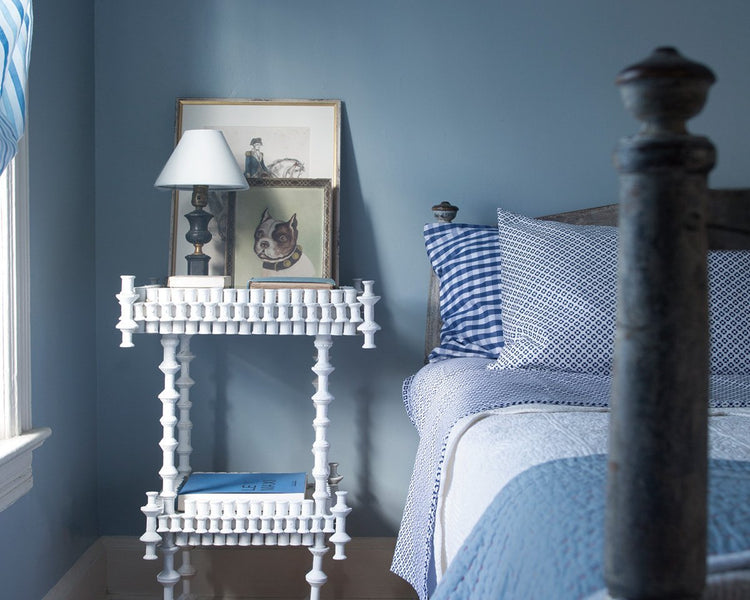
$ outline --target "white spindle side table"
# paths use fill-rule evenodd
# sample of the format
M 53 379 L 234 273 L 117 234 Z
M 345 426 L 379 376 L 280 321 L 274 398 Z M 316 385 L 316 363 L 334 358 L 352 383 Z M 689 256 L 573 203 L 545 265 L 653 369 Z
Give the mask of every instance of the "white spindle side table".
M 160 334 L 164 361 L 158 366 L 164 375 L 164 390 L 157 396 L 162 404 L 163 437 L 159 444 L 164 454 L 161 470 L 162 490 L 146 492 L 147 502 L 141 509 L 146 517 L 146 532 L 140 537 L 146 547 L 144 559 L 156 560 L 158 546 L 163 556 L 163 568 L 156 578 L 163 587 L 163 600 L 175 600 L 175 585 L 182 583 L 179 600 L 194 599 L 189 585 L 196 569 L 191 565 L 190 548 L 197 546 L 228 546 L 279 545 L 308 546 L 313 556 L 312 567 L 305 577 L 311 588 L 311 600 L 319 600 L 321 587 L 327 580 L 321 563 L 330 543 L 334 548 L 333 560 L 345 560 L 344 546 L 351 539 L 346 532 L 346 518 L 352 509 L 346 504 L 347 492 L 338 490 L 339 477 L 336 463 L 328 463 L 328 405 L 334 399 L 328 388 L 328 379 L 333 370 L 329 356 L 333 337 L 362 335 L 364 349 L 375 348 L 374 335 L 380 328 L 374 320 L 374 305 L 380 298 L 374 294 L 372 281 L 356 281 L 354 286 L 335 289 L 236 289 L 174 288 L 151 286 L 135 287 L 134 276 L 123 276 L 119 299 L 121 314 L 117 326 L 122 336 L 121 347 L 133 347 L 133 333 Z M 313 370 L 317 377 L 312 401 L 315 408 L 312 475 L 315 482 L 312 498 L 297 502 L 186 502 L 183 512 L 175 509 L 178 486 L 190 473 L 191 435 L 190 364 L 194 357 L 189 347 L 192 335 L 305 335 L 313 337 L 317 355 Z M 181 550 L 181 565 L 176 568 L 174 555 Z

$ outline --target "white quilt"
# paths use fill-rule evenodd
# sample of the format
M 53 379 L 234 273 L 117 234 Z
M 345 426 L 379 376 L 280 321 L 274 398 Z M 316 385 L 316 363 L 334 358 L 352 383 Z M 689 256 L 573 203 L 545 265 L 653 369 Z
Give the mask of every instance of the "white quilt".
M 605 453 L 607 449 L 607 426 L 609 414 L 606 409 L 558 406 L 525 405 L 491 410 L 462 418 L 454 426 L 448 439 L 440 482 L 434 534 L 434 553 L 436 576 L 438 582 L 488 505 L 507 482 L 527 468 L 554 459 Z M 750 461 L 750 409 L 735 408 L 713 410 L 709 425 L 711 457 Z

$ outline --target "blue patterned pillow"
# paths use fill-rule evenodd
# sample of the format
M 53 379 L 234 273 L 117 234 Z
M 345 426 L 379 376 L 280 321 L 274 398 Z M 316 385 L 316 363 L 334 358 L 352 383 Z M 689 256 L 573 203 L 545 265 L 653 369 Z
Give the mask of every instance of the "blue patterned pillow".
M 503 286 L 503 332 L 505 345 L 497 360 L 490 368 L 532 368 L 609 375 L 614 349 L 617 265 L 617 231 L 614 227 L 584 226 L 537 220 L 498 209 L 498 220 Z M 713 251 L 709 255 L 711 374 L 750 374 L 750 268 L 750 251 Z
M 725 375 L 750 374 L 750 251 L 709 251 L 708 264 L 709 296 L 709 318 L 711 353 L 711 373 Z
M 610 372 L 613 349 L 616 301 L 615 292 L 617 265 L 617 231 L 615 227 L 573 225 L 537 220 L 498 209 L 499 240 L 503 278 L 503 320 L 505 347 L 492 368 L 536 368 L 560 371 L 606 374 Z
M 446 223 L 425 224 L 424 231 L 426 250 L 434 271 L 439 279 L 439 291 L 442 325 L 440 346 L 432 351 L 428 358 L 432 361 L 450 357 L 477 356 L 496 359 L 503 344 L 500 292 L 500 264 L 497 228 L 492 226 Z

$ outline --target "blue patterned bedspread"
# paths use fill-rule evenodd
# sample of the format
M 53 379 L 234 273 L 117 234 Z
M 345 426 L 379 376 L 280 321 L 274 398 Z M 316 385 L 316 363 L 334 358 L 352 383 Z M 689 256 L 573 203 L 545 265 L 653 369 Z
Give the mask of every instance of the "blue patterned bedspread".
M 605 454 L 556 460 L 533 467 L 515 477 L 495 498 L 452 563 L 431 600 L 580 600 L 604 588 L 603 567 L 603 532 L 607 462 Z M 720 571 L 723 558 L 730 558 L 734 568 L 750 568 L 750 495 L 750 462 L 711 459 L 710 464 L 709 489 L 709 573 L 713 563 Z

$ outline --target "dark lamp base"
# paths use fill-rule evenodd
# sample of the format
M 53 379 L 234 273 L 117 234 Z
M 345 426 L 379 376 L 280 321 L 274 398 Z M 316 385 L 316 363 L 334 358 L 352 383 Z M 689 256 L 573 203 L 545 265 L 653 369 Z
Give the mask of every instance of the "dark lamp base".
M 208 268 L 210 257 L 204 254 L 190 254 L 185 257 L 187 261 L 187 275 L 208 275 Z

